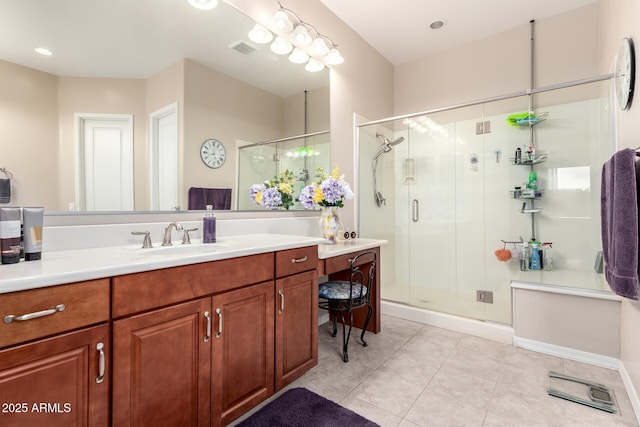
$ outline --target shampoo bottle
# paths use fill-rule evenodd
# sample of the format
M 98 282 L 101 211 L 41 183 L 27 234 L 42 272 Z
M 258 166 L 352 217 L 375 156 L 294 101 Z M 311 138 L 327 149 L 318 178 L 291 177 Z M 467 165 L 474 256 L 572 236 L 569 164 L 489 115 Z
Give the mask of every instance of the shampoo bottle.
M 528 188 L 535 191 L 536 189 L 537 191 L 537 175 L 535 171 L 531 171 L 529 174 L 528 184 Z
M 207 211 L 205 216 L 203 219 L 203 243 L 216 243 L 216 219 L 213 214 L 212 205 L 206 205 Z

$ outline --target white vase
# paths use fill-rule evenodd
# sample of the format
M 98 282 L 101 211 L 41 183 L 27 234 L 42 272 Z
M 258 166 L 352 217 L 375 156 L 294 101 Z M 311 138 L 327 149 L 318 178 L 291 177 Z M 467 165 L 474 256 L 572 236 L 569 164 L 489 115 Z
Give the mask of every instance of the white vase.
M 328 244 L 335 244 L 337 231 L 339 227 L 339 223 L 338 206 L 326 206 L 321 208 L 322 212 L 320 219 L 320 225 L 322 229 L 322 236 L 326 239 Z

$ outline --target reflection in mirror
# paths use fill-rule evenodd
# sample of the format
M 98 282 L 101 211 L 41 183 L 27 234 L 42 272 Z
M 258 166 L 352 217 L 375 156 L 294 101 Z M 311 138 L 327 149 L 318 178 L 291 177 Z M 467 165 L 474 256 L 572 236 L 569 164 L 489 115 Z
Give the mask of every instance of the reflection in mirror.
M 141 210 L 187 208 L 187 190 L 191 187 L 231 188 L 234 209 L 247 190 L 238 187 L 238 146 L 329 129 L 329 69 L 314 74 L 270 51 L 269 46 L 249 42 L 248 34 L 255 22 L 221 0 L 214 10 L 204 11 L 192 8 L 186 0 L 158 3 L 153 0 L 115 2 L 60 0 L 53 2 L 28 0 L 4 3 L 0 23 L 4 36 L 0 40 L 0 148 L 3 154 L 0 165 L 13 173 L 11 205 L 43 205 L 47 211 L 90 210 Z M 217 138 L 224 146 L 228 157 L 219 168 L 210 168 L 201 160 L 200 151 L 203 141 Z M 44 58 L 33 51 L 43 42 L 54 54 Z
M 251 185 L 274 179 L 282 171 L 291 171 L 296 181 L 293 191 L 294 204 L 289 210 L 305 210 L 298 200 L 302 188 L 314 181 L 316 177 L 316 168 L 320 166 L 326 170 L 330 170 L 329 151 L 329 131 L 304 136 L 288 138 L 262 143 L 246 145 L 238 148 L 238 199 L 237 206 L 239 210 L 265 210 L 262 206 L 256 204 L 249 198 L 249 189 Z

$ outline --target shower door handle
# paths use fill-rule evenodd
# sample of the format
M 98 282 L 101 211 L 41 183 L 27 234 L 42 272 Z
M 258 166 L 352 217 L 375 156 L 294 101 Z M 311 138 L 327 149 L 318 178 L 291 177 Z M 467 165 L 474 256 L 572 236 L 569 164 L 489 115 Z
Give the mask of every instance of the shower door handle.
M 412 221 L 414 222 L 418 222 L 419 218 L 419 203 L 417 199 L 413 199 L 412 204 Z

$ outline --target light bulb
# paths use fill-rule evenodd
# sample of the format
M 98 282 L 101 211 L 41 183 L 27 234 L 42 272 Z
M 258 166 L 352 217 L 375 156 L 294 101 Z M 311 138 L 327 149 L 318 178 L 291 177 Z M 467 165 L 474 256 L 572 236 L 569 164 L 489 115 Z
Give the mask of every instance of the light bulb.
M 311 57 L 305 66 L 305 70 L 306 70 L 310 72 L 318 72 L 324 69 L 325 68 L 324 64 L 317 60 Z
M 292 44 L 288 41 L 279 36 L 277 36 L 273 42 L 270 47 L 272 52 L 280 55 L 284 55 L 290 53 L 293 49 Z
M 316 37 L 313 41 L 311 45 L 311 48 L 314 56 L 322 56 L 326 55 L 329 51 L 329 48 L 321 37 Z
M 293 28 L 293 24 L 290 20 L 286 12 L 281 9 L 276 12 L 273 17 L 273 23 L 274 27 L 281 31 L 286 32 L 290 32 Z
M 344 58 L 341 55 L 337 48 L 333 47 L 332 47 L 329 51 L 325 59 L 326 63 L 332 65 L 336 65 L 340 64 L 344 62 Z
M 305 26 L 299 23 L 295 28 L 291 36 L 291 41 L 295 44 L 299 46 L 306 46 L 311 45 L 312 39 L 307 30 Z
M 294 48 L 293 51 L 289 57 L 289 59 L 292 63 L 301 64 L 306 62 L 309 60 L 309 56 L 302 50 L 298 48 Z
M 273 34 L 266 28 L 262 24 L 256 23 L 252 30 L 248 33 L 249 39 L 257 43 L 262 43 L 260 44 L 269 43 L 273 38 Z
M 188 3 L 192 6 L 198 9 L 203 10 L 209 10 L 213 9 L 217 6 L 218 2 L 218 0 L 188 0 Z

